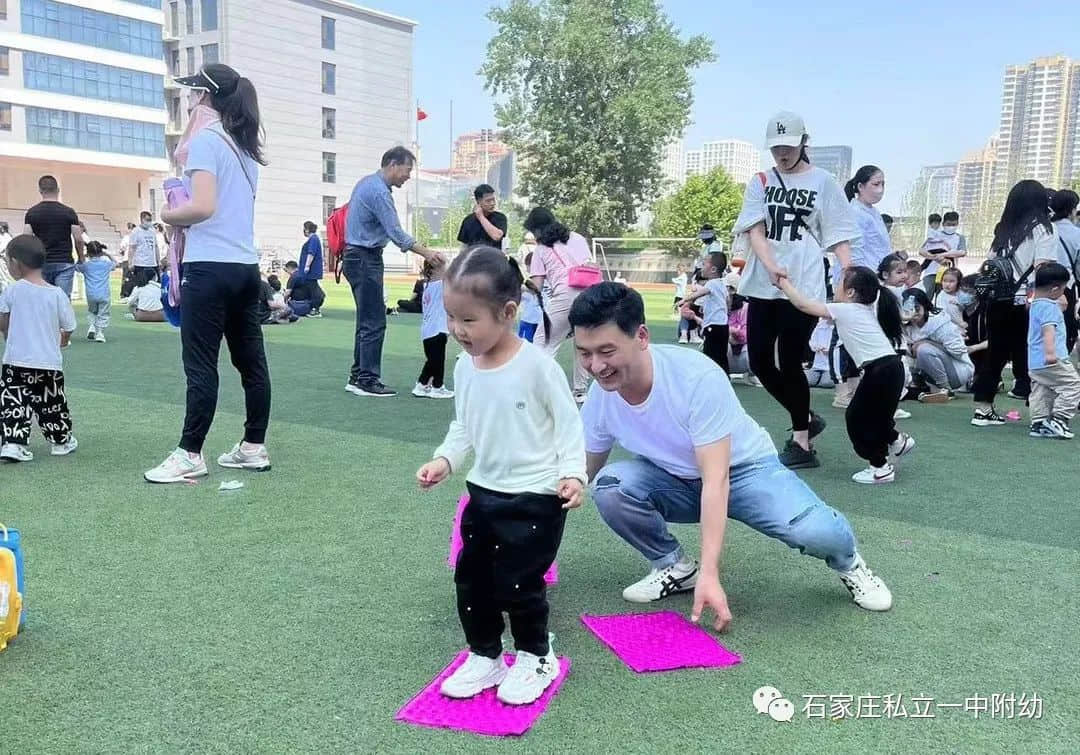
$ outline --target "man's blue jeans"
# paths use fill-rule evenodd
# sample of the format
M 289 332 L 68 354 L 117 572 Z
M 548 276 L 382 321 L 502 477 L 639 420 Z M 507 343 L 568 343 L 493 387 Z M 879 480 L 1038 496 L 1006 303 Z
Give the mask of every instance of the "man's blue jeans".
M 42 276 L 46 282 L 63 290 L 67 295 L 71 299 L 74 278 L 76 270 L 75 265 L 70 263 L 46 263 L 42 269 Z
M 730 468 L 728 516 L 803 553 L 822 559 L 834 570 L 845 571 L 853 566 L 856 546 L 851 526 L 842 514 L 827 505 L 793 472 L 782 465 L 775 455 Z M 683 555 L 679 543 L 668 531 L 667 523 L 698 523 L 701 518 L 701 480 L 685 480 L 674 476 L 644 458 L 609 463 L 597 474 L 593 484 L 593 497 L 600 513 L 610 528 L 651 562 L 653 568 L 662 569 L 679 561 Z
M 350 380 L 355 383 L 381 379 L 381 359 L 386 328 L 386 312 L 383 276 L 384 271 L 383 252 L 382 248 L 371 248 L 351 246 L 346 247 L 343 259 L 343 272 L 351 288 L 356 308 L 356 324 L 354 346 L 354 359 L 350 374 Z

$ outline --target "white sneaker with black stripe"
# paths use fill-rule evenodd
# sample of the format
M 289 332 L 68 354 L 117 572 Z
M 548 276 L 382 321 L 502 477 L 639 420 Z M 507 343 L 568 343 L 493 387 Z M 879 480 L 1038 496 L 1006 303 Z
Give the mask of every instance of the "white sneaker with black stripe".
M 916 443 L 913 437 L 905 433 L 899 433 L 897 440 L 889 444 L 889 452 L 893 457 L 898 458 L 905 456 L 916 448 Z
M 640 603 L 654 602 L 674 594 L 694 590 L 699 571 L 696 560 L 685 558 L 663 569 L 653 569 L 646 577 L 624 589 L 623 598 L 629 602 Z
M 854 602 L 862 608 L 872 611 L 886 611 L 891 608 L 893 601 L 891 592 L 881 579 L 874 574 L 867 566 L 860 554 L 856 551 L 854 563 L 848 571 L 839 572 L 840 579 L 851 595 Z
M 891 483 L 895 481 L 895 469 L 892 464 L 887 463 L 882 467 L 878 467 L 870 466 L 852 476 L 853 481 L 862 484 L 880 484 Z

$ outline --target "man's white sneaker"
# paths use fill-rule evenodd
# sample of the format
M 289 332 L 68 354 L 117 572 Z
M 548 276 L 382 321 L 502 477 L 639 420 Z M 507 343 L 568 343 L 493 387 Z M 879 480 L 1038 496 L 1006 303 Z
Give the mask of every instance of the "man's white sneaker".
M 94 340 L 97 343 L 106 343 L 106 338 L 104 332 L 99 331 L 95 333 Z
M 72 434 L 66 443 L 52 445 L 51 454 L 54 456 L 65 456 L 70 454 L 77 450 L 78 446 L 78 441 Z
M 896 441 L 889 444 L 889 453 L 898 459 L 916 449 L 916 443 L 913 437 L 905 433 L 900 433 Z
M 553 649 L 549 643 L 549 653 L 544 656 L 539 656 L 523 651 L 518 651 L 514 662 L 504 680 L 498 687 L 497 697 L 501 702 L 511 705 L 526 705 L 535 702 L 559 675 L 559 663 Z
M 681 561 L 663 569 L 654 569 L 643 579 L 625 588 L 622 594 L 625 601 L 637 603 L 646 603 L 656 601 L 674 594 L 693 590 L 698 576 L 698 565 L 696 561 L 684 557 Z
M 866 610 L 875 611 L 886 611 L 890 609 L 893 601 L 891 592 L 881 579 L 875 575 L 866 565 L 860 554 L 856 552 L 855 561 L 850 570 L 838 573 L 842 582 L 849 591 L 855 603 Z
M 183 482 L 187 480 L 208 475 L 208 471 L 203 456 L 199 455 L 192 457 L 184 450 L 177 448 L 158 466 L 144 473 L 144 479 L 151 483 L 164 484 Z
M 855 474 L 852 478 L 856 483 L 865 484 L 876 484 L 891 483 L 895 481 L 895 468 L 890 464 L 886 463 L 886 465 L 880 468 L 871 466 Z
M 427 398 L 431 397 L 432 390 L 431 386 L 425 384 L 417 383 L 411 392 L 413 396 L 421 398 Z
M 899 407 L 894 413 L 893 419 L 896 420 L 909 419 L 912 417 L 911 413 Z
M 435 399 L 454 399 L 454 391 L 448 389 L 444 386 L 436 388 L 432 388 L 428 397 Z
M 13 443 L 8 443 L 0 447 L 0 459 L 10 462 L 28 462 L 33 460 L 33 454 L 26 446 Z
M 470 652 L 465 662 L 454 671 L 442 684 L 440 688 L 441 695 L 458 699 L 471 698 L 485 690 L 499 685 L 507 676 L 508 668 L 501 654 L 496 658 L 492 659 Z
M 258 445 L 254 451 L 249 452 L 244 450 L 242 443 L 237 443 L 231 451 L 218 457 L 217 462 L 219 466 L 232 469 L 243 469 L 255 471 L 269 471 L 271 467 L 269 456 L 265 445 Z

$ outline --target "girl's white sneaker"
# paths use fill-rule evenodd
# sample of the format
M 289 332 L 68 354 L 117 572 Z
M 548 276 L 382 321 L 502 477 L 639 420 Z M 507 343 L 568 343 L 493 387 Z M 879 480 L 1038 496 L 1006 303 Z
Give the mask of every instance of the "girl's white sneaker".
M 499 686 L 507 676 L 508 669 L 501 652 L 497 658 L 489 658 L 470 652 L 465 662 L 460 666 L 441 684 L 440 691 L 442 695 L 457 699 L 471 698 L 489 688 Z
M 527 705 L 537 700 L 559 675 L 559 663 L 553 649 L 549 643 L 549 653 L 544 656 L 539 656 L 523 651 L 518 651 L 515 660 L 504 680 L 498 687 L 497 697 L 501 702 L 511 705 Z
M 865 484 L 876 484 L 891 483 L 895 481 L 895 468 L 889 463 L 880 468 L 871 466 L 855 474 L 852 478 L 856 483 Z
M 417 383 L 411 392 L 414 397 L 427 398 L 431 397 L 432 391 L 431 387 L 425 384 Z
M 72 434 L 66 443 L 60 444 L 55 444 L 52 446 L 51 453 L 54 456 L 64 456 L 69 455 L 78 449 L 78 441 Z

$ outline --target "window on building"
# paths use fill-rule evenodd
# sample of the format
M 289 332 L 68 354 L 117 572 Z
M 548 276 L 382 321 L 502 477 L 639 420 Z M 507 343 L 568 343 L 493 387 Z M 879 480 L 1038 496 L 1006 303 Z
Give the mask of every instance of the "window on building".
M 336 110 L 331 108 L 322 108 L 322 137 L 326 139 L 336 139 Z
M 322 93 L 331 95 L 336 94 L 336 67 L 333 63 L 322 62 Z
M 336 24 L 335 19 L 328 17 L 322 17 L 321 21 L 322 37 L 322 49 L 334 50 L 336 45 Z
M 8 47 L 0 47 L 0 76 L 8 76 L 10 72 L 10 52 Z
M 202 59 L 203 65 L 206 65 L 219 62 L 218 44 L 214 44 L 202 45 Z
M 179 19 L 179 3 L 175 0 L 169 5 L 169 31 L 174 35 L 178 36 L 180 32 Z
M 50 145 L 156 158 L 165 156 L 164 125 L 45 108 L 27 107 L 26 111 L 27 139 L 29 143 Z
M 83 97 L 148 107 L 159 108 L 164 104 L 163 76 L 85 61 L 26 51 L 22 56 L 23 84 L 26 89 Z
M 194 34 L 194 0 L 185 0 L 184 4 L 185 20 L 185 29 L 187 34 Z
M 195 73 L 195 51 L 193 47 L 186 48 L 186 73 L 190 75 Z
M 217 0 L 201 0 L 201 27 L 203 31 L 209 31 L 218 29 L 218 5 Z
M 10 103 L 0 102 L 0 131 L 12 131 L 12 107 Z
M 324 195 L 322 198 L 322 221 L 324 225 L 337 206 L 337 201 L 335 196 L 330 196 Z
M 0 20 L 6 20 L 8 15 L 7 10 L 7 0 L 0 0 Z
M 322 152 L 322 179 L 324 183 L 336 183 L 336 153 Z
M 162 25 L 84 8 L 51 0 L 24 0 L 21 4 L 21 29 L 23 33 L 91 46 L 160 60 L 162 56 Z
M 179 49 L 173 49 L 169 55 L 169 72 L 171 76 L 176 77 L 180 75 L 180 54 Z

